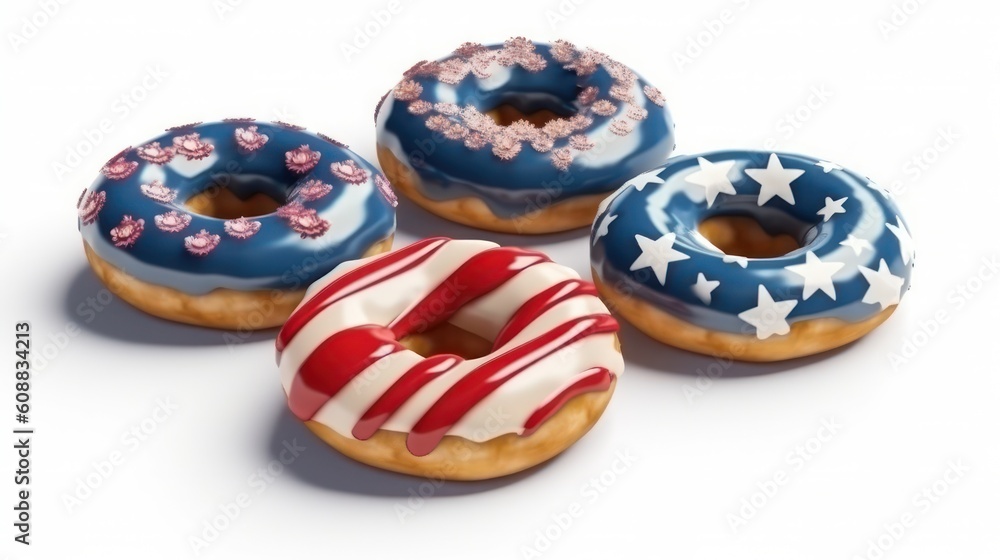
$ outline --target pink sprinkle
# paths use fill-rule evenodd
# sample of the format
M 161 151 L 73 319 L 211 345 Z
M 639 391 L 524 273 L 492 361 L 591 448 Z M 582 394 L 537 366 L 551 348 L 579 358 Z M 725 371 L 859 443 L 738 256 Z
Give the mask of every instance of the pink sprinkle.
M 332 163 L 330 167 L 333 174 L 340 179 L 348 183 L 355 184 L 362 184 L 368 180 L 368 172 L 362 168 L 353 160 L 344 160 L 346 161 Z
M 139 157 L 148 162 L 156 164 L 164 164 L 169 162 L 175 156 L 174 151 L 172 147 L 162 148 L 159 142 L 154 142 L 141 147 L 136 150 Z
M 242 150 L 251 152 L 259 149 L 265 145 L 269 139 L 268 135 L 258 132 L 258 127 L 255 125 L 244 128 L 237 128 L 234 132 L 235 139 L 238 145 Z
M 110 230 L 110 233 L 113 244 L 117 247 L 123 248 L 132 246 L 140 236 L 144 229 L 144 219 L 135 220 L 129 215 L 124 215 L 118 226 Z
M 214 146 L 201 140 L 199 133 L 192 133 L 187 135 L 175 137 L 173 139 L 173 148 L 176 153 L 183 155 L 189 160 L 199 160 L 205 158 L 214 150 Z
M 235 238 L 242 239 L 247 239 L 251 237 L 259 231 L 261 227 L 261 221 L 249 220 L 243 216 L 238 219 L 224 221 L 224 228 L 226 233 Z
M 154 216 L 154 222 L 156 227 L 162 231 L 173 233 L 179 232 L 186 228 L 191 222 L 192 216 L 188 214 L 181 214 L 175 211 L 168 211 L 166 213 Z
M 189 236 L 184 239 L 184 245 L 188 252 L 197 256 L 205 256 L 215 249 L 221 240 L 221 236 L 215 234 L 211 234 L 206 230 L 202 229 L 199 233 Z
M 103 191 L 84 191 L 84 195 L 81 199 L 78 205 L 78 214 L 81 220 L 82 225 L 88 225 L 96 221 L 98 214 L 105 204 L 107 194 Z
M 301 174 L 309 171 L 316 166 L 320 158 L 320 152 L 311 150 L 307 144 L 300 145 L 300 147 L 285 153 L 285 159 L 286 167 L 293 172 Z

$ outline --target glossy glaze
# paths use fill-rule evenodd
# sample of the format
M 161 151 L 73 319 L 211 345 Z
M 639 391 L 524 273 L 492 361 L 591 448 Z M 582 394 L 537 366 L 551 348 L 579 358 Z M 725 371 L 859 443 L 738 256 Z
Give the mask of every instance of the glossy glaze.
M 498 246 L 489 242 L 427 239 L 385 255 L 345 264 L 310 290 L 305 301 L 284 326 L 277 339 L 278 360 L 291 409 L 300 419 L 321 422 L 345 436 L 365 440 L 381 429 L 406 433 L 409 451 L 418 457 L 430 453 L 446 434 L 457 435 L 481 442 L 506 433 L 530 434 L 572 397 L 590 391 L 605 391 L 623 368 L 615 337 L 618 325 L 595 295 L 594 286 L 536 251 Z M 399 341 L 410 335 L 425 332 L 446 321 L 495 343 L 491 354 L 470 360 L 451 354 L 422 357 L 405 348 Z M 483 428 L 497 411 L 511 418 L 489 429 Z
M 784 325 L 827 316 L 857 323 L 897 303 L 907 291 L 914 262 L 913 244 L 898 208 L 886 191 L 865 177 L 833 163 L 799 155 L 762 152 L 728 151 L 678 157 L 630 182 L 603 203 L 592 230 L 592 265 L 601 280 L 695 325 L 712 330 L 756 335 L 762 339 L 782 332 Z M 772 234 L 791 233 L 799 239 L 803 247 L 776 258 L 748 259 L 725 256 L 699 233 L 696 226 L 705 219 L 717 215 L 752 216 Z M 756 328 L 754 309 L 777 313 L 776 328 Z
M 674 148 L 674 125 L 661 93 L 633 71 L 595 51 L 578 48 L 561 41 L 554 44 L 534 43 L 518 38 L 497 46 L 464 45 L 451 55 L 433 63 L 418 63 L 376 108 L 377 141 L 420 177 L 424 196 L 434 200 L 450 200 L 469 196 L 482 199 L 499 218 L 511 218 L 575 196 L 610 192 L 628 178 L 666 158 Z M 565 132 L 550 124 L 555 140 L 528 126 L 517 132 L 512 126 L 483 129 L 480 115 L 503 104 L 513 105 L 525 113 L 547 108 L 568 119 L 579 118 Z M 476 61 L 484 50 L 497 58 L 477 66 Z M 467 65 L 458 75 L 448 65 L 457 61 Z M 468 118 L 471 109 L 477 117 Z
M 361 257 L 368 248 L 393 233 L 395 226 L 394 199 L 390 187 L 378 170 L 335 140 L 288 125 L 241 119 L 177 127 L 137 147 L 126 149 L 108 163 L 97 180 L 80 198 L 80 229 L 84 239 L 100 257 L 140 280 L 194 294 L 204 294 L 216 288 L 243 290 L 275 289 L 288 290 L 302 289 L 343 261 Z M 240 220 L 199 215 L 185 207 L 184 202 L 213 186 L 225 186 L 242 200 L 261 192 L 285 205 L 276 212 Z

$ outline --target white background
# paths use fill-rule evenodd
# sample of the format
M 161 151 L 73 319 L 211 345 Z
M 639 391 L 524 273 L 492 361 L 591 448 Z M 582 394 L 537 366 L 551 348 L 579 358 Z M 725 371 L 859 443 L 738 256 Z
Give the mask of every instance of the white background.
M 32 547 L 12 543 L 13 451 L 5 442 L 1 521 L 5 555 L 11 558 L 194 558 L 190 539 L 242 492 L 251 502 L 201 553 L 201 558 L 330 557 L 524 558 L 538 551 L 546 558 L 947 558 L 980 559 L 1000 557 L 999 379 L 995 359 L 1000 277 L 982 266 L 998 256 L 997 126 L 1000 122 L 998 11 L 993 2 L 913 0 L 643 2 L 583 0 L 403 2 L 385 23 L 385 1 L 347 2 L 186 1 L 68 3 L 46 17 L 43 2 L 19 0 L 1 4 L 3 202 L 0 212 L 4 345 L 12 347 L 14 320 L 31 320 L 35 343 Z M 177 123 L 242 116 L 291 121 L 335 136 L 374 162 L 373 105 L 414 61 L 442 56 L 464 41 L 495 42 L 513 35 L 593 46 L 630 65 L 664 91 L 677 123 L 678 153 L 737 147 L 780 149 L 831 159 L 893 187 L 919 248 L 913 288 L 889 322 L 853 346 L 819 357 L 777 364 L 728 366 L 720 378 L 710 359 L 660 346 L 626 325 L 622 337 L 628 365 L 608 412 L 592 432 L 563 456 L 531 472 L 493 482 L 437 485 L 356 465 L 323 445 L 287 414 L 273 361 L 272 332 L 233 336 L 159 321 L 115 300 L 90 313 L 87 298 L 107 302 L 109 296 L 85 265 L 73 204 L 108 157 Z M 583 273 L 588 271 L 586 231 L 526 239 L 480 232 L 447 223 L 402 201 L 396 246 L 433 234 L 536 246 Z M 307 448 L 265 487 L 253 474 L 272 463 L 286 440 Z M 13 375 L 0 382 L 3 425 L 13 427 Z M 88 476 L 101 484 L 74 508 L 65 501 Z M 121 435 L 142 422 L 154 431 L 136 446 Z M 116 452 L 123 460 L 107 478 L 94 469 Z M 175 402 L 177 409 L 155 424 L 157 400 Z M 839 426 L 832 437 L 814 440 L 826 420 Z M 105 119 L 111 126 L 101 139 L 87 134 Z M 12 370 L 13 352 L 5 349 L 3 371 Z M 761 495 L 777 475 L 784 483 Z M 925 487 L 945 495 L 919 498 Z M 892 529 L 908 513 L 913 523 Z

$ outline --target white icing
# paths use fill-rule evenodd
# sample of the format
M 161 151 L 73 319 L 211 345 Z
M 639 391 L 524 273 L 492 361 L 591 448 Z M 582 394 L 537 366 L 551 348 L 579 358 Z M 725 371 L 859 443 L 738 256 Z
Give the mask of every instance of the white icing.
M 444 82 L 436 84 L 434 94 L 438 102 L 458 104 L 457 91 L 455 87 Z
M 424 255 L 443 243 L 442 247 L 424 262 L 413 266 L 420 253 L 396 265 L 400 274 L 338 301 L 321 312 L 301 329 L 285 349 L 279 360 L 283 388 L 287 393 L 300 366 L 317 347 L 335 333 L 364 324 L 388 325 L 412 307 L 474 255 L 498 246 L 492 242 L 467 240 L 443 241 L 424 248 Z M 536 409 L 563 388 L 585 377 L 592 368 L 603 367 L 620 376 L 625 366 L 612 333 L 592 335 L 566 346 L 544 358 L 507 382 L 471 409 L 448 433 L 474 441 L 485 441 L 507 433 L 521 433 L 525 422 Z M 524 269 L 499 288 L 466 305 L 452 317 L 452 324 L 488 339 L 493 339 L 520 306 L 542 291 L 562 281 L 580 278 L 574 270 L 554 263 L 541 263 Z M 315 414 L 312 418 L 348 438 L 362 414 L 405 372 L 424 358 L 407 350 L 385 356 L 364 370 Z M 422 387 L 383 425 L 382 429 L 407 433 L 435 402 L 457 381 L 488 360 L 488 356 L 465 361 Z M 598 297 L 584 295 L 566 300 L 547 310 L 500 349 L 509 350 L 575 318 L 586 315 L 609 313 Z M 378 256 L 341 265 L 309 288 L 306 299 L 311 299 L 323 287 Z
M 319 212 L 320 216 L 330 222 L 331 228 L 317 240 L 330 245 L 343 243 L 362 229 L 368 219 L 366 200 L 371 196 L 377 196 L 374 178 L 370 177 L 367 183 L 360 185 L 350 185 L 341 192 L 331 206 Z M 305 241 L 295 232 L 289 228 L 289 233 L 276 243 L 276 247 L 300 245 Z
M 221 286 L 229 289 L 247 291 L 259 290 L 262 282 L 277 282 L 281 277 L 267 278 L 262 277 L 244 278 L 220 274 L 192 273 L 177 269 L 153 265 L 138 259 L 128 251 L 123 251 L 110 243 L 104 235 L 94 234 L 85 238 L 97 255 L 114 255 L 114 265 L 129 275 L 141 279 L 152 279 L 157 284 L 167 286 L 183 286 L 185 293 L 200 295 L 205 294 Z M 148 219 L 145 225 L 147 229 L 155 226 Z M 299 240 L 298 235 L 294 239 Z
M 158 181 L 162 183 L 166 181 L 166 173 L 162 167 L 158 165 L 145 165 L 142 169 L 139 176 L 140 181 L 145 184 L 149 184 L 155 181 Z
M 478 83 L 481 90 L 486 91 L 490 91 L 498 89 L 506 85 L 510 80 L 512 76 L 512 68 L 501 65 L 494 60 L 488 67 L 489 76 L 485 78 L 479 78 Z

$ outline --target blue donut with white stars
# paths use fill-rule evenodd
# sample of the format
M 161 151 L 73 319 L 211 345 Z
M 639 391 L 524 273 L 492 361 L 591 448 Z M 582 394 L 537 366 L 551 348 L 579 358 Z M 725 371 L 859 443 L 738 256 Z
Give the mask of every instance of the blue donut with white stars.
M 601 204 L 593 226 L 591 261 L 595 282 L 612 307 L 641 330 L 664 343 L 700 353 L 747 361 L 774 361 L 818 353 L 855 341 L 888 318 L 909 288 L 915 253 L 910 231 L 888 191 L 865 177 L 834 163 L 801 155 L 755 151 L 723 151 L 671 158 L 666 164 L 634 177 Z M 719 219 L 752 221 L 759 231 L 737 230 L 732 238 L 738 241 L 756 236 L 784 236 L 795 241 L 790 250 L 763 259 L 726 254 L 711 241 L 700 226 Z
M 110 290 L 142 310 L 167 319 L 217 328 L 257 329 L 281 325 L 303 296 L 306 287 L 341 263 L 389 249 L 395 229 L 395 196 L 389 182 L 377 169 L 332 138 L 285 123 L 260 122 L 250 119 L 230 119 L 219 122 L 190 124 L 167 129 L 166 133 L 137 147 L 126 148 L 106 163 L 99 177 L 78 199 L 79 226 L 90 265 Z
M 493 46 L 466 42 L 448 56 L 436 61 L 421 61 L 405 72 L 402 80 L 379 102 L 375 114 L 379 162 L 398 190 L 426 210 L 453 221 L 480 228 L 513 233 L 545 233 L 588 226 L 600 201 L 628 178 L 663 161 L 675 149 L 674 126 L 663 94 L 631 69 L 596 50 L 580 48 L 568 42 L 536 43 L 520 37 Z

